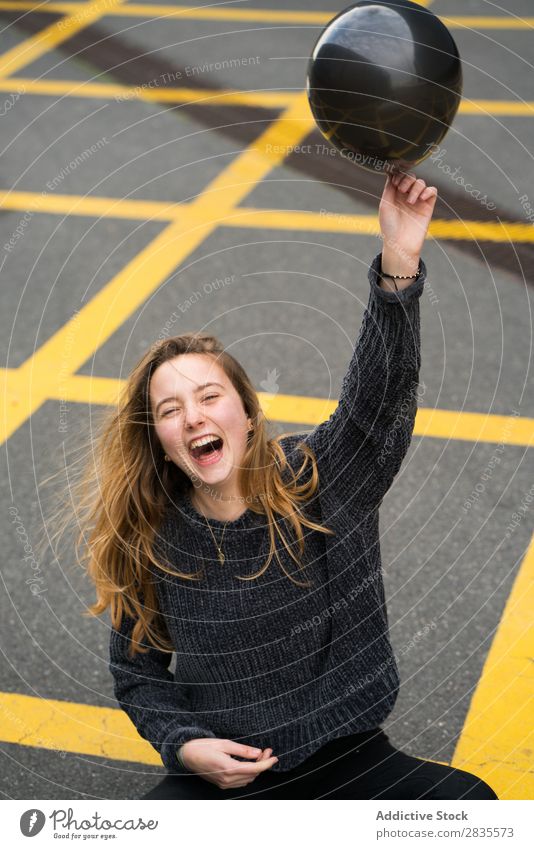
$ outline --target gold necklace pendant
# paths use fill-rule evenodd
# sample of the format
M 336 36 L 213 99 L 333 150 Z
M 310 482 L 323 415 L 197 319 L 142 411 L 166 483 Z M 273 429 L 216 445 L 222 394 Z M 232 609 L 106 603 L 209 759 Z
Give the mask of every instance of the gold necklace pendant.
M 219 545 L 211 528 L 211 526 L 206 516 L 202 514 L 203 515 L 211 535 L 214 543 L 217 549 L 219 562 L 222 566 L 225 561 L 225 557 L 220 546 Z M 229 520 L 225 523 L 221 540 L 221 546 L 223 541 L 227 525 Z

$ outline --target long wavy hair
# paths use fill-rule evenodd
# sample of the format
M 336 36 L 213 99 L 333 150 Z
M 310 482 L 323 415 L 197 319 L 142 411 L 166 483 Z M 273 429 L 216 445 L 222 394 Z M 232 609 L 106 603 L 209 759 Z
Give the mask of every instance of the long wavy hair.
M 277 535 L 300 570 L 305 546 L 303 526 L 329 535 L 335 532 L 303 515 L 301 506 L 316 493 L 319 481 L 316 459 L 310 447 L 300 442 L 304 461 L 296 472 L 288 463 L 279 441 L 289 433 L 270 438 L 257 394 L 241 364 L 226 351 L 216 337 L 199 333 L 188 333 L 158 341 L 146 352 L 128 377 L 116 408 L 106 412 L 85 457 L 81 475 L 68 483 L 68 497 L 70 504 L 59 510 L 57 530 L 49 541 L 58 540 L 63 534 L 75 508 L 77 531 L 75 538 L 75 557 L 95 585 L 97 599 L 83 615 L 101 615 L 109 606 L 112 626 L 118 629 L 124 614 L 135 618 L 130 647 L 130 656 L 148 651 L 141 643 L 148 643 L 161 650 L 170 652 L 174 649 L 164 622 L 159 614 L 156 592 L 151 576 L 151 566 L 187 581 L 200 580 L 199 576 L 172 570 L 160 559 L 155 538 L 171 500 L 189 488 L 192 482 L 182 469 L 165 459 L 165 454 L 157 436 L 150 401 L 150 381 L 156 369 L 166 361 L 188 353 L 209 355 L 220 365 L 240 396 L 246 413 L 254 423 L 238 473 L 238 488 L 250 510 L 265 516 L 270 538 L 270 549 L 266 562 L 257 573 L 238 580 L 254 580 L 264 573 L 275 555 L 286 576 L 297 585 L 306 586 L 288 574 L 278 556 L 276 541 Z M 286 538 L 277 517 L 286 518 L 297 541 L 298 555 Z

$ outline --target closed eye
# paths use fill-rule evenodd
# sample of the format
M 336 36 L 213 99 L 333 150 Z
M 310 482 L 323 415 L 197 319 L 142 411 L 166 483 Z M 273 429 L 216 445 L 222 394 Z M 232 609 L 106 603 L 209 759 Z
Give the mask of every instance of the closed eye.
M 164 417 L 168 415 L 170 413 L 175 411 L 180 408 L 169 408 L 161 415 Z M 202 400 L 205 401 L 219 397 L 216 393 L 212 395 L 207 396 Z

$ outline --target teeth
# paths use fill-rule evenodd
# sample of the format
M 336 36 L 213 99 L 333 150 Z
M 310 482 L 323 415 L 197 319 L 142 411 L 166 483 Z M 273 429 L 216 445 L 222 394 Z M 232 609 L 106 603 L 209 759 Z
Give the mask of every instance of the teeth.
M 220 438 L 214 434 L 194 440 L 189 446 L 189 450 L 196 448 Z

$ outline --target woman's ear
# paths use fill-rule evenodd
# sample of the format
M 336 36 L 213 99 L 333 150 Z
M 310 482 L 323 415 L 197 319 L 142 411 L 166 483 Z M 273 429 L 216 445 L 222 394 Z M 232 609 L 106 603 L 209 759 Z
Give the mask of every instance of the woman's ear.
M 254 432 L 254 424 L 251 418 L 249 417 L 247 421 L 248 421 L 248 438 L 250 439 L 252 436 Z

